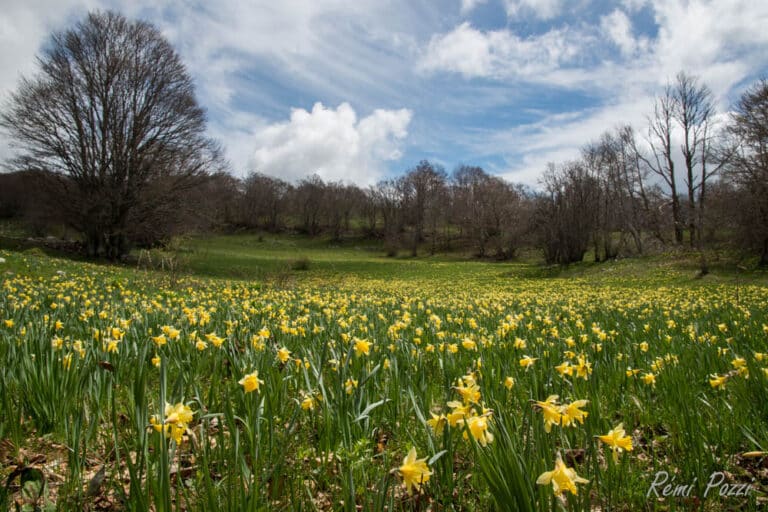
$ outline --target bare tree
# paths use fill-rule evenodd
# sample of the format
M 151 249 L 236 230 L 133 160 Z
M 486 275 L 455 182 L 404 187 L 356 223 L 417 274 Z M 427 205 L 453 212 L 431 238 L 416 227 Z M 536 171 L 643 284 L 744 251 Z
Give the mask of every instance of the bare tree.
M 468 238 L 475 250 L 478 257 L 485 257 L 490 249 L 495 248 L 495 257 L 501 259 L 514 257 L 522 230 L 521 211 L 522 191 L 502 179 L 488 174 L 480 167 L 462 165 L 455 170 L 452 176 L 453 190 L 453 220 L 459 227 L 463 236 Z
M 381 213 L 383 221 L 383 227 L 385 244 L 385 248 L 389 256 L 395 256 L 398 249 L 400 234 L 402 232 L 404 223 L 403 208 L 404 200 L 400 184 L 400 180 L 391 179 L 379 182 L 374 189 L 374 201 Z
M 95 12 L 70 30 L 54 34 L 38 60 L 40 71 L 33 79 L 24 78 L 0 118 L 0 124 L 9 132 L 21 154 L 14 163 L 17 168 L 40 170 L 62 176 L 61 184 L 66 193 L 58 206 L 65 221 L 85 236 L 89 254 L 118 258 L 126 253 L 131 243 L 130 235 L 160 220 L 155 212 L 198 183 L 198 178 L 211 168 L 222 165 L 218 148 L 204 136 L 205 116 L 195 99 L 193 83 L 179 56 L 157 28 L 145 22 L 129 20 L 113 12 Z
M 288 207 L 288 198 L 292 188 L 290 184 L 278 178 L 258 173 L 252 173 L 244 181 L 243 210 L 245 225 L 261 227 L 273 232 L 278 231 L 282 225 L 282 219 Z
M 567 264 L 582 261 L 595 230 L 595 216 L 591 213 L 597 199 L 598 182 L 587 170 L 583 162 L 568 162 L 560 167 L 550 164 L 542 179 L 546 192 L 538 198 L 534 221 L 539 243 L 543 250 L 547 263 Z
M 452 177 L 453 187 L 453 198 L 454 222 L 459 226 L 462 236 L 470 238 L 479 258 L 485 256 L 490 237 L 484 221 L 486 206 L 485 202 L 487 198 L 484 194 L 484 184 L 490 178 L 481 167 L 462 165 L 455 170 Z
M 324 198 L 324 211 L 326 220 L 326 224 L 331 233 L 333 242 L 341 240 L 343 230 L 349 231 L 351 217 L 358 205 L 358 196 L 355 191 L 360 191 L 357 187 L 351 185 L 347 185 L 340 181 L 327 183 Z
M 737 149 L 732 156 L 728 169 L 728 175 L 739 189 L 740 202 L 738 209 L 742 218 L 741 223 L 745 242 L 756 250 L 760 256 L 759 262 L 761 266 L 768 266 L 768 80 L 762 79 L 742 95 L 731 118 L 729 130 L 738 144 Z
M 645 183 L 646 173 L 638 155 L 633 128 L 627 125 L 604 133 L 598 141 L 587 145 L 582 150 L 582 158 L 586 167 L 599 185 L 597 192 L 597 201 L 593 210 L 595 217 L 596 229 L 593 241 L 596 261 L 613 258 L 628 244 L 627 238 L 631 237 L 635 252 L 643 254 L 643 240 L 642 233 L 645 228 L 647 213 L 649 209 L 649 199 Z
M 293 196 L 294 206 L 297 210 L 301 219 L 301 228 L 307 234 L 314 236 L 320 233 L 322 212 L 325 202 L 325 198 L 327 186 L 319 175 L 315 174 L 300 181 L 294 192 Z
M 672 135 L 675 112 L 675 100 L 672 86 L 668 84 L 665 89 L 664 94 L 656 98 L 653 116 L 648 119 L 649 124 L 647 137 L 647 141 L 652 154 L 648 157 L 638 153 L 651 171 L 660 177 L 668 187 L 673 221 L 675 242 L 683 243 L 683 225 L 680 204 L 677 189 L 677 178 L 673 156 Z
M 360 191 L 361 195 L 359 201 L 360 212 L 363 223 L 362 226 L 363 235 L 369 237 L 373 237 L 377 236 L 380 213 L 380 206 L 378 202 L 376 186 L 371 186 L 366 189 Z
M 413 227 L 413 234 L 411 248 L 412 255 L 416 256 L 419 244 L 424 240 L 424 225 L 435 225 L 427 218 L 427 214 L 436 215 L 441 211 L 437 204 L 445 187 L 446 175 L 443 169 L 423 159 L 419 164 L 402 178 L 400 185 L 410 221 Z M 436 237 L 436 232 L 432 231 L 431 235 Z
M 685 167 L 685 173 L 684 180 L 687 188 L 688 210 L 687 216 L 691 248 L 696 247 L 698 238 L 697 219 L 703 218 L 698 210 L 702 207 L 697 197 L 698 193 L 706 189 L 706 182 L 714 173 L 706 170 L 709 124 L 715 110 L 711 92 L 706 85 L 700 84 L 696 77 L 680 72 L 676 77 L 673 92 L 674 105 L 673 116 L 681 131 L 682 138 L 681 151 Z M 696 168 L 699 163 L 703 165 L 701 174 L 696 173 Z

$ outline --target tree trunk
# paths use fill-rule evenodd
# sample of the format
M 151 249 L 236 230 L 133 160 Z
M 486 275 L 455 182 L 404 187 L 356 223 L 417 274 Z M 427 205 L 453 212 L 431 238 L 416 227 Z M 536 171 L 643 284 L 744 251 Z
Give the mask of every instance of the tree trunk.
M 673 187 L 672 206 L 675 237 L 676 243 L 681 244 L 683 243 L 683 234 L 682 223 L 680 217 L 680 207 L 679 200 L 676 193 L 676 191 Z

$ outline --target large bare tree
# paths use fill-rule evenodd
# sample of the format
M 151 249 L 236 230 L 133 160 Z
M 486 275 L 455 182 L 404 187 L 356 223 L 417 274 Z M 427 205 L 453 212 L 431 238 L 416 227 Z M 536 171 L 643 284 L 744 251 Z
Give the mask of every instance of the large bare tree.
M 126 253 L 137 234 L 152 229 L 180 206 L 186 191 L 197 184 L 210 168 L 223 166 L 217 146 L 205 136 L 205 115 L 195 99 L 193 82 L 178 54 L 157 28 L 143 21 L 132 21 L 114 12 L 94 12 L 69 30 L 53 34 L 38 59 L 39 71 L 33 78 L 23 78 L 0 117 L 0 124 L 7 130 L 19 151 L 14 163 L 17 168 L 38 170 L 58 176 L 61 190 L 59 207 L 62 220 L 83 234 L 90 254 L 118 258 Z
M 648 157 L 641 155 L 644 162 L 650 170 L 661 178 L 668 188 L 669 192 L 674 229 L 675 242 L 679 244 L 683 243 L 683 224 L 682 213 L 677 188 L 678 184 L 675 163 L 673 156 L 673 136 L 675 109 L 675 100 L 673 88 L 668 83 L 663 94 L 656 98 L 653 115 L 648 118 L 648 128 L 647 141 L 651 151 Z
M 697 195 L 701 196 L 706 189 L 706 182 L 712 175 L 712 171 L 706 171 L 707 153 L 711 134 L 710 127 L 711 119 L 715 112 L 714 104 L 710 90 L 695 77 L 680 71 L 676 77 L 673 92 L 674 105 L 673 116 L 681 131 L 682 140 L 680 149 L 685 167 L 684 181 L 687 189 L 688 202 L 687 209 L 687 216 L 691 248 L 695 247 L 700 236 L 698 232 L 698 220 L 701 216 L 698 210 L 704 206 L 698 200 Z M 696 170 L 698 164 L 702 164 L 703 173 L 699 174 Z

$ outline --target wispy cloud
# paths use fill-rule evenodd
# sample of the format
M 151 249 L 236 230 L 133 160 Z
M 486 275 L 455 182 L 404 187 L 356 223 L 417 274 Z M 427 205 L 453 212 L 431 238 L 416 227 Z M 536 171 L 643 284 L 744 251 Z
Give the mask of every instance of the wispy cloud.
M 623 57 L 630 58 L 639 53 L 645 53 L 648 51 L 649 41 L 646 37 L 636 37 L 633 33 L 632 21 L 624 11 L 616 9 L 609 14 L 601 17 L 600 26 L 607 39 L 613 42 L 620 50 Z
M 564 0 L 503 0 L 508 17 L 517 17 L 526 15 L 530 15 L 543 20 L 547 20 L 555 17 L 559 15 L 563 8 Z
M 14 87 L 20 74 L 34 71 L 34 56 L 52 30 L 65 29 L 92 8 L 111 8 L 155 23 L 178 49 L 196 81 L 200 102 L 208 111 L 210 133 L 223 141 L 235 172 L 241 174 L 255 166 L 294 178 L 321 167 L 330 179 L 341 177 L 367 183 L 389 171 L 403 170 L 425 156 L 449 163 L 479 163 L 509 177 L 533 183 L 546 162 L 576 156 L 579 146 L 620 122 L 643 125 L 654 95 L 681 69 L 700 76 L 712 89 L 721 109 L 726 109 L 746 82 L 768 71 L 768 4 L 749 0 L 622 0 L 618 2 L 547 0 L 425 0 L 357 1 L 333 0 L 237 1 L 169 0 L 160 4 L 152 0 L 32 0 L 8 4 L 0 17 L 0 97 Z M 327 151 L 299 140 L 300 125 L 328 143 Z M 290 112 L 305 112 L 307 119 L 295 121 Z M 8 154 L 0 140 L 0 158 Z
M 742 82 L 765 71 L 768 64 L 768 33 L 764 29 L 768 20 L 768 5 L 740 0 L 707 1 L 703 0 L 624 0 L 623 6 L 601 15 L 594 24 L 567 21 L 545 25 L 545 31 L 521 37 L 510 28 L 481 31 L 464 22 L 447 32 L 433 36 L 425 47 L 417 68 L 433 74 L 455 73 L 467 80 L 489 80 L 515 88 L 525 84 L 537 84 L 555 91 L 562 99 L 561 105 L 543 114 L 537 121 L 483 132 L 482 139 L 468 145 L 478 158 L 500 154 L 507 163 L 506 169 L 496 169 L 509 178 L 533 184 L 547 162 L 577 157 L 580 146 L 598 137 L 600 133 L 622 123 L 633 123 L 642 132 L 656 93 L 681 70 L 697 75 L 712 89 L 721 109 L 727 109 Z M 569 109 L 569 98 L 574 91 L 591 92 L 594 99 L 592 105 L 576 110 Z M 656 26 L 644 33 L 633 21 L 633 15 L 643 9 L 649 9 Z M 528 12 L 540 18 L 554 18 L 564 7 L 558 2 L 538 4 L 539 12 Z M 504 2 L 511 17 L 533 7 L 525 2 Z
M 461 0 L 461 13 L 466 14 L 470 12 L 479 5 L 486 3 L 487 0 Z

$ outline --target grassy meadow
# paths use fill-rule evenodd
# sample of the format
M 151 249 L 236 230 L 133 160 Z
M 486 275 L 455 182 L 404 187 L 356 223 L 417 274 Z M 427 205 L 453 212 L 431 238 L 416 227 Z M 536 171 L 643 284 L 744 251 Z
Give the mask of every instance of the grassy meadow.
M 451 256 L 386 259 L 377 244 L 249 235 L 180 240 L 171 251 L 139 253 L 132 265 L 110 266 L 55 258 L 37 250 L 0 252 L 0 510 L 629 510 L 761 510 L 768 502 L 768 275 L 712 260 L 712 275 L 696 279 L 696 260 L 677 255 L 548 269 L 533 262 L 492 263 Z

